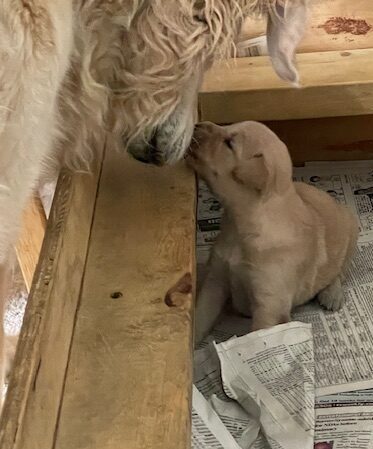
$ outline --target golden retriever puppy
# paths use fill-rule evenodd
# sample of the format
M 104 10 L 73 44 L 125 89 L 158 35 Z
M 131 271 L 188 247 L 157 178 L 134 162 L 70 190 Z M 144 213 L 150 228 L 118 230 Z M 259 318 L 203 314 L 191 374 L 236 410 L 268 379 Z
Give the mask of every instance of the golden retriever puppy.
M 196 310 L 196 339 L 197 343 L 209 333 L 229 297 L 231 297 L 234 308 L 241 313 L 252 316 L 252 331 L 290 321 L 291 308 L 305 303 L 317 295 L 320 303 L 330 310 L 338 310 L 343 304 L 343 293 L 341 285 L 341 275 L 355 248 L 358 234 L 357 221 L 349 210 L 335 202 L 329 195 L 309 185 L 292 181 L 292 164 L 287 148 L 272 131 L 262 124 L 254 122 L 246 122 L 222 127 L 207 122 L 197 125 L 194 140 L 187 159 L 190 165 L 220 199 L 225 211 L 220 234 L 211 254 L 208 272 L 198 296 Z

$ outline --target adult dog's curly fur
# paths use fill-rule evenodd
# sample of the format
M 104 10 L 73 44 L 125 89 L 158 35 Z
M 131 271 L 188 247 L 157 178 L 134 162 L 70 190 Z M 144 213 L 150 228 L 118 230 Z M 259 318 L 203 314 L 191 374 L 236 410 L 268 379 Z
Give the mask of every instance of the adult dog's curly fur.
M 296 71 L 292 62 L 295 47 L 304 27 L 306 0 L 0 0 L 0 280 L 5 277 L 5 267 L 10 247 L 14 242 L 23 207 L 41 175 L 45 162 L 53 158 L 74 168 L 87 168 L 94 157 L 93 149 L 108 131 L 122 138 L 123 145 L 137 158 L 148 162 L 167 163 L 180 159 L 188 146 L 192 135 L 197 94 L 203 73 L 216 57 L 223 58 L 231 53 L 243 19 L 246 15 L 267 14 L 270 51 L 275 69 L 283 78 L 296 81 Z

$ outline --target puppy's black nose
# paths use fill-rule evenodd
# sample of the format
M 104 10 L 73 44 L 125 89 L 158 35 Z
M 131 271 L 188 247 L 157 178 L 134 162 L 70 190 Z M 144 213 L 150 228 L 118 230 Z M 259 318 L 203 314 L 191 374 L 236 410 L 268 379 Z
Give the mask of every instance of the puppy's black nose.
M 211 122 L 206 121 L 204 122 L 200 122 L 195 125 L 194 130 L 195 131 L 202 131 L 211 132 L 216 128 L 219 126 Z

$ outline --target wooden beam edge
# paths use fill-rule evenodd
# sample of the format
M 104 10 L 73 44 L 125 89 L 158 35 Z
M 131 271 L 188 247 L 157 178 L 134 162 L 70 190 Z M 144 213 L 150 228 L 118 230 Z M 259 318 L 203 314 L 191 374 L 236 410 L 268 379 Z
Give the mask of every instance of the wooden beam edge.
M 36 269 L 46 230 L 47 220 L 40 198 L 34 195 L 31 199 L 23 215 L 23 225 L 20 236 L 15 248 L 18 261 L 24 280 L 27 292 L 30 292 L 33 277 Z
M 47 224 L 46 233 L 26 309 L 24 320 L 19 339 L 11 377 L 0 421 L 0 448 L 5 449 L 14 449 L 23 447 L 21 440 L 28 439 L 27 447 L 34 448 L 40 447 L 33 435 L 24 435 L 25 431 L 24 427 L 32 423 L 33 417 L 39 419 L 39 416 L 33 416 L 32 403 L 30 408 L 30 403 L 35 391 L 42 358 L 43 344 L 46 338 L 44 334 L 50 312 L 56 302 L 65 300 L 54 296 L 55 292 L 55 279 L 58 274 L 59 262 L 68 256 L 64 240 L 66 227 L 69 227 L 69 215 L 76 202 L 84 202 L 86 209 L 83 214 L 85 218 L 85 237 L 75 249 L 77 252 L 81 251 L 83 263 L 76 267 L 79 283 L 76 287 L 79 292 L 83 281 L 84 267 L 87 254 L 91 228 L 91 220 L 97 195 L 98 180 L 102 164 L 100 155 L 99 158 L 100 163 L 93 170 L 93 174 L 72 174 L 67 171 L 63 171 L 59 178 L 49 220 Z M 50 410 L 52 420 L 54 412 L 56 424 L 58 410 Z M 35 427 L 39 425 L 38 420 L 34 420 Z M 55 429 L 49 429 L 53 437 Z M 67 351 L 71 343 L 67 340 Z M 61 378 L 64 382 L 64 371 Z
M 264 121 L 277 120 L 304 119 L 364 115 L 373 113 L 373 49 L 347 51 L 345 52 L 334 51 L 330 52 L 310 53 L 298 55 L 298 65 L 301 77 L 301 85 L 298 89 L 278 79 L 274 72 L 268 57 L 241 58 L 231 63 L 216 64 L 207 74 L 199 96 L 199 108 L 201 120 L 208 120 L 223 124 L 246 120 L 260 120 Z

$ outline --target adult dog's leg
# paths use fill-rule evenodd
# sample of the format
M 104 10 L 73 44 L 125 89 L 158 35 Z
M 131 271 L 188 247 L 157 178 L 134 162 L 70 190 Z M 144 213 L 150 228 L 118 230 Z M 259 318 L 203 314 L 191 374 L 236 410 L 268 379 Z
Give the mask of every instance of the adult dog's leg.
M 56 126 L 57 98 L 60 86 L 68 66 L 72 44 L 72 6 L 70 1 L 62 0 L 54 0 L 48 1 L 32 0 L 26 3 L 3 0 L 0 9 L 0 305 L 4 305 L 4 285 L 6 277 L 6 266 L 11 246 L 15 241 L 20 223 L 22 211 L 40 175 L 43 161 L 50 151 Z M 0 310 L 1 339 L 0 344 L 0 388 L 2 387 L 5 369 L 3 331 L 3 306 Z

